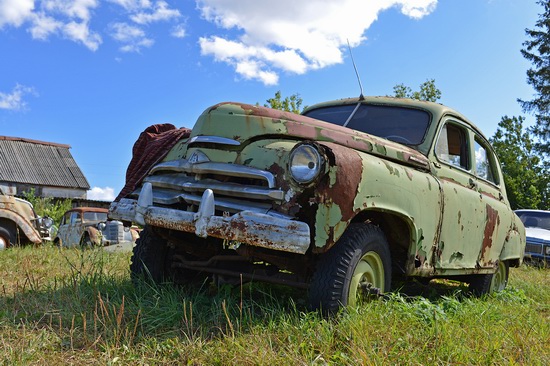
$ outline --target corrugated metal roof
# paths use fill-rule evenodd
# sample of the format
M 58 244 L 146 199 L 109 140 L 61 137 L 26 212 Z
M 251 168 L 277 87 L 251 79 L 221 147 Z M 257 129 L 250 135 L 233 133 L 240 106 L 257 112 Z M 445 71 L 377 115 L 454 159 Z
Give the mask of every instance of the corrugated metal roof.
M 20 138 L 0 136 L 0 181 L 21 183 L 50 186 L 65 187 L 85 189 L 89 189 L 90 185 L 77 165 L 69 150 L 69 145 L 60 144 Z

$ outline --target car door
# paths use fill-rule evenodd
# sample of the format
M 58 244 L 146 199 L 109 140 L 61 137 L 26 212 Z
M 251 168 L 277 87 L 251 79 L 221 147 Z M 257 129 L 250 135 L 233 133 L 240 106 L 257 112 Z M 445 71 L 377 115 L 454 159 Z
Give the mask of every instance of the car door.
M 442 217 L 439 240 L 434 247 L 434 265 L 436 273 L 452 275 L 454 269 L 458 275 L 464 269 L 472 269 L 476 267 L 485 228 L 485 210 L 477 188 L 477 180 L 473 172 L 473 167 L 471 133 L 467 125 L 457 119 L 446 117 L 441 125 L 434 150 L 435 158 L 435 174 L 440 182 L 442 201 Z
M 83 231 L 83 225 L 82 212 L 78 211 L 71 212 L 69 228 L 67 230 L 67 246 L 78 246 L 80 243 Z
M 476 175 L 478 191 L 480 194 L 481 202 L 485 210 L 485 222 L 483 228 L 483 237 L 480 250 L 478 257 L 478 266 L 481 268 L 493 268 L 499 258 L 506 240 L 508 230 L 503 228 L 510 228 L 512 224 L 513 213 L 505 197 L 501 183 L 502 178 L 499 171 L 497 159 L 487 141 L 480 135 L 473 131 L 474 151 L 475 160 L 474 169 L 474 174 Z
M 70 220 L 71 212 L 66 212 L 62 218 L 61 222 L 60 222 L 57 234 L 57 238 L 62 246 L 67 246 L 68 242 L 67 240 L 68 238 L 68 229 L 70 222 Z

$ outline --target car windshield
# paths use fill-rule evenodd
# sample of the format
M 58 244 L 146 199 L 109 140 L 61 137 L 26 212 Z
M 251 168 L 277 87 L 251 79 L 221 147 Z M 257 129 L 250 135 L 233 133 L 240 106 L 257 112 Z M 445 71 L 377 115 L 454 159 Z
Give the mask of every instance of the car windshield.
M 536 228 L 540 228 L 550 230 L 550 212 L 543 212 L 529 211 L 521 212 L 521 211 L 516 213 L 526 227 Z
M 84 212 L 83 218 L 85 223 L 86 222 L 94 222 L 107 221 L 107 213 L 99 212 Z
M 306 116 L 327 122 L 347 127 L 363 132 L 411 146 L 420 145 L 423 140 L 430 122 L 430 114 L 425 111 L 417 109 L 403 107 L 359 104 L 357 105 L 350 105 L 323 107 L 305 112 Z

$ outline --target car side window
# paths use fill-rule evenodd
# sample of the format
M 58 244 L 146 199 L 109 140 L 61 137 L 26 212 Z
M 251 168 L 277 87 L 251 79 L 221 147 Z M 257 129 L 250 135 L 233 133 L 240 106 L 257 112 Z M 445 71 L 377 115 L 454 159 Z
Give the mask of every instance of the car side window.
M 72 212 L 70 218 L 70 224 L 73 224 L 80 223 L 81 220 L 78 212 Z
M 467 134 L 465 129 L 450 123 L 446 123 L 441 130 L 436 145 L 436 155 L 440 160 L 461 168 L 469 171 L 470 166 L 468 155 L 468 149 Z
M 495 178 L 494 159 L 491 158 L 490 151 L 484 145 L 480 138 L 476 135 L 474 144 L 475 156 L 475 160 L 476 176 L 496 184 L 498 183 Z

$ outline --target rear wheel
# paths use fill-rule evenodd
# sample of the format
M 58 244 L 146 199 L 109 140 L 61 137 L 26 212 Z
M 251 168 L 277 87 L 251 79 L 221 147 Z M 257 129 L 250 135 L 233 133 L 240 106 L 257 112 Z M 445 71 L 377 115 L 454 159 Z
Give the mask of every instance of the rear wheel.
M 481 296 L 487 294 L 504 290 L 507 286 L 509 273 L 509 263 L 506 261 L 499 261 L 497 271 L 493 274 L 470 275 L 469 280 L 469 289 L 473 294 L 477 296 Z
M 335 246 L 325 253 L 319 262 L 310 287 L 310 306 L 315 309 L 319 308 L 326 313 L 336 312 L 342 306 L 356 306 L 360 301 L 375 297 L 380 294 L 390 290 L 391 278 L 391 257 L 388 243 L 381 229 L 373 225 L 367 224 L 351 224 Z

